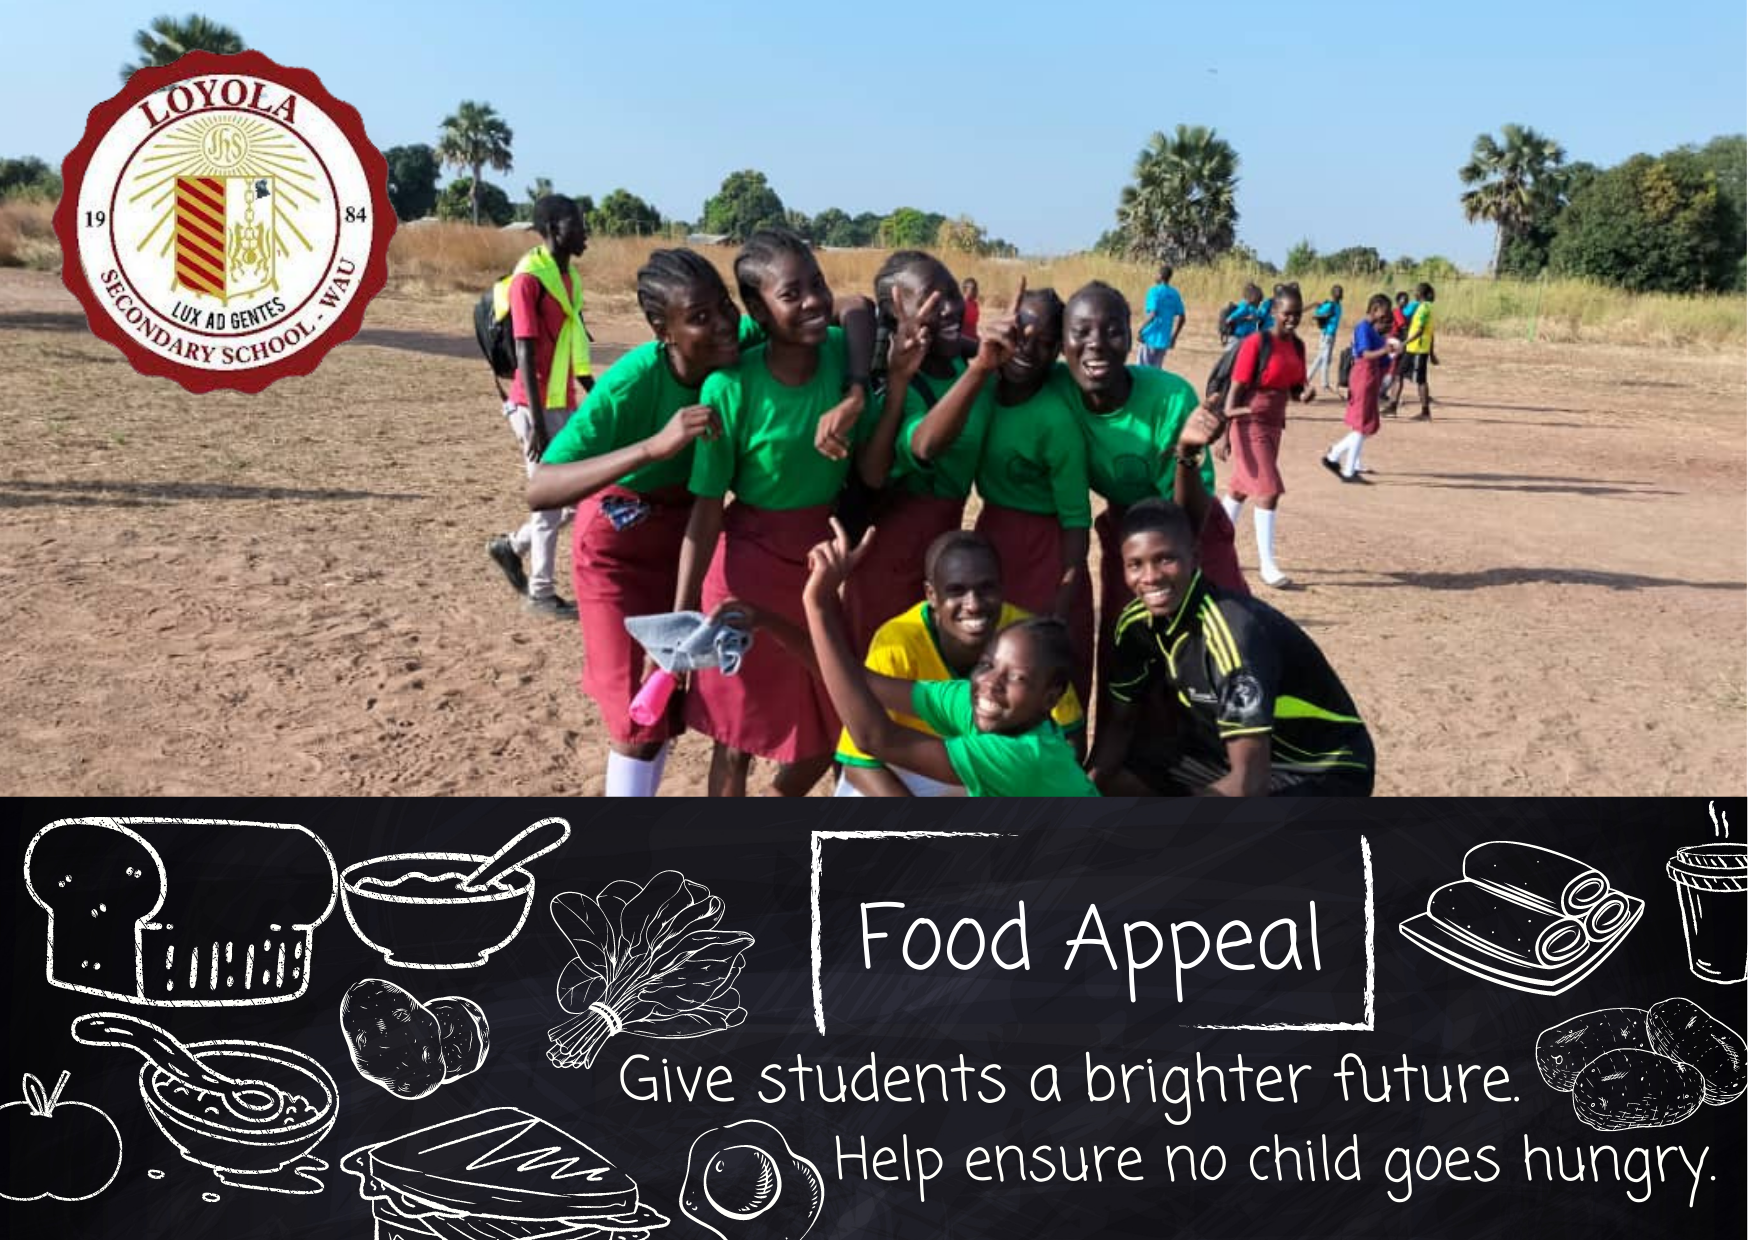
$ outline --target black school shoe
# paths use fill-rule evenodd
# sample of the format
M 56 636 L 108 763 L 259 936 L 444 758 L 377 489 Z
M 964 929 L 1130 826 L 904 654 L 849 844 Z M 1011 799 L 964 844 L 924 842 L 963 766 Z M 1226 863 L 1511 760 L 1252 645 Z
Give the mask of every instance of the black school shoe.
M 578 610 L 574 603 L 553 595 L 536 598 L 532 597 L 526 599 L 525 606 L 530 612 L 555 619 L 573 621 L 578 618 Z
M 1339 463 L 1331 460 L 1325 455 L 1320 457 L 1320 461 L 1324 468 L 1330 471 L 1338 477 L 1343 477 Z
M 501 570 L 511 586 L 520 595 L 527 595 L 528 583 L 520 555 L 515 552 L 510 538 L 501 535 L 490 539 L 487 548 L 488 554 Z

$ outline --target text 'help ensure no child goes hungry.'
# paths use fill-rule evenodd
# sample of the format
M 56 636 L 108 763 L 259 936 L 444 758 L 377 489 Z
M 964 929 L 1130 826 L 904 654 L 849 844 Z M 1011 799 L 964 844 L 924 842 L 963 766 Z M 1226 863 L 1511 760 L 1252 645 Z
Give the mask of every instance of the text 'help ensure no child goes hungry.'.
M 1316 900 L 1308 900 L 1302 918 L 1279 917 L 1256 931 L 1246 920 L 1230 919 L 1213 932 L 1196 920 L 1170 922 L 1163 928 L 1150 920 L 1122 921 L 1118 932 L 1110 932 L 1096 902 L 1088 904 L 1074 936 L 1065 940 L 1062 970 L 1103 967 L 1126 975 L 1128 1001 L 1139 1001 L 1143 974 L 1168 960 L 1176 1002 L 1185 1001 L 1185 973 L 1204 965 L 1234 972 L 1269 971 L 1321 972 L 1323 967 Z M 905 924 L 903 916 L 886 912 L 908 907 L 898 900 L 860 903 L 860 932 L 864 970 L 873 970 L 877 957 L 888 957 L 896 938 L 897 955 L 909 969 L 921 972 L 945 964 L 962 973 L 992 965 L 1004 971 L 1032 969 L 1031 928 L 1025 901 L 1018 901 L 1016 915 L 988 932 L 977 918 L 961 917 L 946 931 L 932 917 L 913 917 L 901 936 L 876 926 Z

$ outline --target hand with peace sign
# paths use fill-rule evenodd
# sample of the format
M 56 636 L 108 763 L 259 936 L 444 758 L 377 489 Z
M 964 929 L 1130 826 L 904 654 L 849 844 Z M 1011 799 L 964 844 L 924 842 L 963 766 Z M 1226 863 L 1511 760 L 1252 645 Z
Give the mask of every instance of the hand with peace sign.
M 940 290 L 932 290 L 915 306 L 908 304 L 910 295 L 902 283 L 894 283 L 891 289 L 892 307 L 896 325 L 890 339 L 888 361 L 888 384 L 906 384 L 917 373 L 932 343 L 935 318 L 941 299 Z

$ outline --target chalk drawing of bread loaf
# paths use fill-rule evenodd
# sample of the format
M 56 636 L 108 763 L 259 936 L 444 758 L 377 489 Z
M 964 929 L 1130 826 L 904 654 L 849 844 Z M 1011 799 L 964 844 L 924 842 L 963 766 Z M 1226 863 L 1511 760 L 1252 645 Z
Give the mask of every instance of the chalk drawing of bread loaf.
M 216 1007 L 278 1003 L 305 994 L 313 964 L 313 932 L 334 909 L 339 879 L 331 852 L 315 834 L 299 825 L 206 820 L 95 817 L 52 822 L 32 837 L 23 866 L 29 895 L 48 913 L 46 976 L 54 986 L 149 1006 Z

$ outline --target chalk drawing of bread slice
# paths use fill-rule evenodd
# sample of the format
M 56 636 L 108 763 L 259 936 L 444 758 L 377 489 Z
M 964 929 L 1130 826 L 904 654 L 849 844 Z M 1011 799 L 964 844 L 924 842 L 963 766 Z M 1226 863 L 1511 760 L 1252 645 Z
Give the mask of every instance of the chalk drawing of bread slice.
M 211 820 L 96 817 L 55 821 L 38 832 L 25 851 L 24 872 L 29 895 L 48 913 L 46 977 L 56 987 L 157 1007 L 214 1007 L 271 1004 L 296 998 L 306 992 L 313 963 L 313 933 L 335 907 L 339 876 L 330 850 L 314 833 L 298 825 Z

